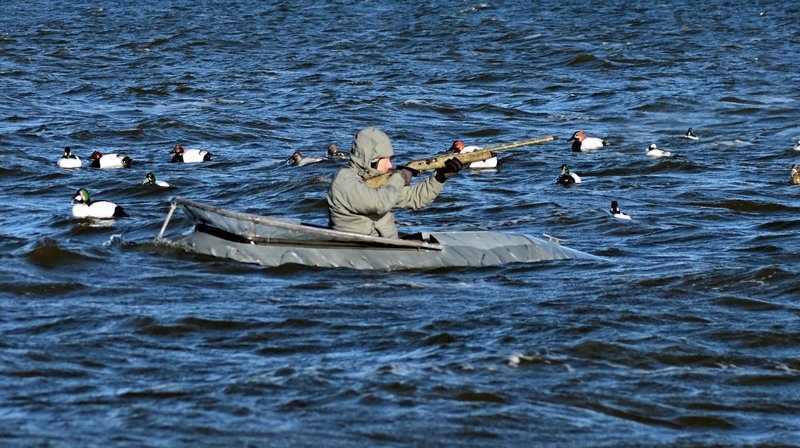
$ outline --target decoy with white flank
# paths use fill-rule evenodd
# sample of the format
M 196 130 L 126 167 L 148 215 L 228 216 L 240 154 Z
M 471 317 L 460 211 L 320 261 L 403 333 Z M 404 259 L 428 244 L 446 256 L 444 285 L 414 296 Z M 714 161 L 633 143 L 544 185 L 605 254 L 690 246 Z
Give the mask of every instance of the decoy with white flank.
M 497 157 L 493 155 L 493 156 L 485 160 L 472 162 L 466 164 L 465 168 L 476 169 L 487 169 L 496 168 L 498 163 Z M 482 149 L 480 146 L 470 145 L 472 146 L 464 146 L 463 142 L 456 140 L 448 150 L 448 152 L 461 153 L 467 153 Z
M 68 145 L 67 147 L 65 147 L 63 156 L 58 159 L 58 166 L 62 168 L 79 168 L 82 163 L 79 157 L 71 153 L 71 149 Z
M 206 150 L 196 149 L 184 149 L 181 144 L 176 144 L 170 153 L 174 154 L 171 160 L 171 163 L 195 163 L 207 161 L 210 161 L 213 154 Z
M 617 201 L 612 201 L 611 203 L 610 214 L 614 217 L 619 219 L 630 220 L 631 218 L 630 216 L 622 212 L 619 207 Z
M 159 187 L 166 188 L 170 186 L 167 182 L 161 180 L 157 180 L 155 176 L 152 172 L 148 172 L 145 179 L 142 183 L 142 185 L 151 185 Z
M 78 202 L 73 205 L 72 213 L 74 218 L 93 218 L 106 219 L 129 216 L 121 207 L 112 202 L 106 201 L 91 201 L 89 193 L 85 188 L 81 188 L 76 193 L 72 200 L 73 203 Z
M 557 178 L 556 183 L 562 184 L 566 184 L 581 183 L 581 178 L 576 174 L 571 172 L 569 166 L 566 164 L 561 164 L 561 172 L 559 177 Z
M 91 156 L 92 161 L 90 166 L 94 168 L 129 168 L 132 164 L 132 159 L 124 154 L 102 154 L 98 151 L 94 151 Z
M 573 151 L 578 152 L 599 149 L 606 145 L 605 141 L 599 138 L 593 137 L 585 137 L 582 131 L 577 131 L 567 140 L 573 142 L 571 147 Z
M 800 151 L 800 140 L 794 145 L 793 149 L 796 151 Z
M 315 163 L 324 160 L 322 157 L 304 157 L 300 151 L 295 151 L 286 161 L 286 163 L 292 166 L 298 167 L 306 165 L 311 163 Z
M 685 133 L 684 137 L 693 140 L 698 140 L 698 138 L 696 134 L 694 132 L 692 128 L 688 128 L 687 132 Z
M 670 151 L 659 149 L 655 143 L 650 145 L 646 151 L 646 156 L 652 158 L 669 157 L 672 155 Z

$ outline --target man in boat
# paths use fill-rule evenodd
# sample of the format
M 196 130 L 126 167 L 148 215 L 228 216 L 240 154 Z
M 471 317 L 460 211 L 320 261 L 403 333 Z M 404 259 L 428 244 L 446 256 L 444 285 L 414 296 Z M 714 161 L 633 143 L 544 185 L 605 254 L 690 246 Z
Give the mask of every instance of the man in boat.
M 458 173 L 463 166 L 458 159 L 450 159 L 445 162 L 445 166 L 436 170 L 430 178 L 411 186 L 411 178 L 419 172 L 403 166 L 397 168 L 386 183 L 376 189 L 363 183 L 365 179 L 389 172 L 392 168 L 393 147 L 387 135 L 375 127 L 367 127 L 356 134 L 352 143 L 349 166 L 340 170 L 331 184 L 327 197 L 330 225 L 333 229 L 367 235 L 391 238 L 399 238 L 394 215 L 390 210 L 395 207 L 419 209 L 430 204 L 442 190 L 444 182 Z

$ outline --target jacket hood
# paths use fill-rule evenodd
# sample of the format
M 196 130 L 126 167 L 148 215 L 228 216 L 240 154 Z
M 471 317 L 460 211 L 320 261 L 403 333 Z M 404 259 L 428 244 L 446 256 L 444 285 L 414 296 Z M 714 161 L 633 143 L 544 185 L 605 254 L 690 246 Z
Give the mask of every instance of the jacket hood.
M 358 170 L 362 178 L 371 177 L 380 174 L 376 169 L 372 168 L 372 162 L 377 159 L 388 157 L 392 157 L 394 154 L 393 147 L 388 137 L 385 133 L 374 127 L 368 127 L 358 132 L 355 136 L 352 143 L 350 159 L 350 166 Z

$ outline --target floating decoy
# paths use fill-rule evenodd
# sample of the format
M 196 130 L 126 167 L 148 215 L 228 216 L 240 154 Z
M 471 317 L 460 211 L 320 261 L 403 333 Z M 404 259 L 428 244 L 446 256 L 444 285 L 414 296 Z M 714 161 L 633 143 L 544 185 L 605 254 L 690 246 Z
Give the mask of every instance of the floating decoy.
M 176 144 L 170 153 L 174 154 L 171 160 L 171 163 L 196 163 L 206 161 L 211 161 L 212 155 L 208 150 L 194 149 L 184 149 L 180 144 Z
M 64 168 L 79 168 L 82 163 L 79 157 L 71 153 L 71 149 L 68 145 L 67 147 L 65 147 L 63 156 L 58 159 L 58 166 Z
M 605 141 L 599 138 L 593 137 L 585 137 L 582 131 L 576 131 L 567 141 L 573 141 L 572 146 L 571 145 L 573 151 L 577 152 L 593 150 L 602 148 L 606 143 Z
M 81 188 L 76 193 L 72 200 L 74 202 L 78 202 L 73 205 L 72 213 L 74 218 L 91 218 L 108 219 L 118 217 L 124 217 L 129 215 L 122 209 L 123 208 L 112 202 L 106 201 L 91 201 L 89 193 L 85 188 Z

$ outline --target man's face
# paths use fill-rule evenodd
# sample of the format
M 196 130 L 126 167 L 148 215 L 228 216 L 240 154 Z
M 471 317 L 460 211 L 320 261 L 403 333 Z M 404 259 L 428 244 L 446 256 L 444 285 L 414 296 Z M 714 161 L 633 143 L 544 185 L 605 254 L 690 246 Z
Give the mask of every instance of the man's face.
M 380 173 L 385 173 L 389 172 L 392 168 L 392 163 L 390 158 L 386 157 L 387 158 L 381 158 L 378 162 L 376 168 Z

